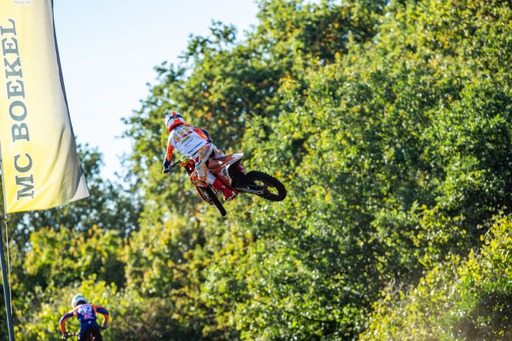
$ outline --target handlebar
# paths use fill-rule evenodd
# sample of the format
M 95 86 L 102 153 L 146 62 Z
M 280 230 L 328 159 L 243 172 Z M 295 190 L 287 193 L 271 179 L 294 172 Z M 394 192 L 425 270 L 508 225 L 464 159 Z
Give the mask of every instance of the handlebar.
M 183 160 L 181 159 L 180 159 L 176 161 L 172 163 L 171 163 L 170 167 L 171 169 L 180 164 L 180 162 L 181 164 Z
M 78 336 L 79 334 L 79 332 L 71 332 L 73 333 L 68 333 L 64 336 L 63 334 L 62 338 L 65 339 L 75 336 Z
M 164 169 L 164 173 L 168 173 L 171 172 L 174 167 L 181 164 L 185 163 L 188 159 L 188 158 L 184 156 L 179 159 L 173 162 L 169 165 L 169 167 Z
M 67 335 L 62 337 L 64 339 L 65 339 L 75 336 L 77 336 L 81 333 L 79 332 L 74 332 L 70 333 L 67 333 Z M 108 328 L 109 327 L 101 326 L 100 325 L 100 330 L 102 331 Z

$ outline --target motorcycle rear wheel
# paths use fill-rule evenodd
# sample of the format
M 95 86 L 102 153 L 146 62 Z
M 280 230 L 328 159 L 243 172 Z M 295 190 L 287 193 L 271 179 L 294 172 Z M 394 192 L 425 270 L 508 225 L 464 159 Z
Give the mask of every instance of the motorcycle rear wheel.
M 286 189 L 282 183 L 271 175 L 258 171 L 251 171 L 246 174 L 246 178 L 257 186 L 264 189 L 264 194 L 256 194 L 261 197 L 270 201 L 276 202 L 284 200 L 287 194 Z

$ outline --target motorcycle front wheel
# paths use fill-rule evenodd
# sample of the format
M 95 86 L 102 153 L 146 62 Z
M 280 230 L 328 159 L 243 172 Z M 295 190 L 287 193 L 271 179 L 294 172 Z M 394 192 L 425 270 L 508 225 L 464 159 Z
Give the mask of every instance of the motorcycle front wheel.
M 220 215 L 224 217 L 227 213 L 221 202 L 210 186 L 206 187 L 204 187 L 196 186 L 196 188 L 203 200 L 209 204 L 215 206 L 216 209 Z

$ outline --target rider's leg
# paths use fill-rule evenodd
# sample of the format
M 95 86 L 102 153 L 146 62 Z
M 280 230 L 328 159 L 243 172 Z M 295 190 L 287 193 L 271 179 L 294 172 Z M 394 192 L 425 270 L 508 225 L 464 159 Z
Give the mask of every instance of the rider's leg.
M 211 185 L 218 190 L 222 191 L 223 195 L 225 201 L 229 200 L 235 197 L 237 195 L 236 194 L 230 187 L 226 186 L 211 173 L 207 170 L 207 178 L 206 182 Z
M 103 341 L 103 340 L 99 326 L 95 325 L 89 325 L 80 331 L 78 339 L 80 341 L 87 341 L 91 335 L 95 337 L 95 341 Z
M 213 184 L 217 178 L 216 177 L 216 176 L 212 174 L 212 173 L 207 170 L 207 178 L 206 183 L 207 183 L 211 185 L 213 185 Z
M 225 185 L 221 182 L 212 174 L 208 170 L 206 163 L 209 157 L 212 153 L 212 149 L 218 150 L 213 144 L 209 144 L 200 148 L 196 154 L 197 155 L 194 159 L 196 164 L 196 170 L 198 177 L 199 181 L 205 182 L 211 185 L 218 190 L 222 191 L 224 200 L 229 200 L 235 197 L 236 193 L 232 189 Z
M 204 186 L 205 183 L 210 183 L 208 178 L 208 174 L 207 167 L 206 163 L 211 153 L 211 148 L 212 148 L 210 144 L 206 144 L 199 149 L 193 156 L 194 160 L 198 184 L 197 182 L 196 185 Z
M 218 159 L 226 155 L 212 143 L 211 142 L 212 150 L 213 154 L 214 154 L 212 158 L 214 159 Z
M 92 330 L 92 334 L 95 338 L 95 341 L 103 341 L 102 334 L 101 336 L 101 331 L 99 326 L 94 326 L 96 327 Z
M 216 178 L 215 179 L 211 185 L 218 190 L 222 191 L 223 193 L 224 200 L 227 201 L 235 197 L 237 195 L 236 194 L 232 189 L 225 185 L 220 181 Z

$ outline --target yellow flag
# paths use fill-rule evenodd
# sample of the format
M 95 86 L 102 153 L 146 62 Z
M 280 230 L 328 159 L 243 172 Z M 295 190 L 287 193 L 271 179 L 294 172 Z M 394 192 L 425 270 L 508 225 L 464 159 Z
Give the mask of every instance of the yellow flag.
M 60 65 L 54 29 L 52 0 L 0 0 L 0 69 L 0 111 L 0 141 L 5 212 L 10 213 L 23 211 L 47 209 L 90 196 L 76 151 L 76 144 L 70 119 Z

